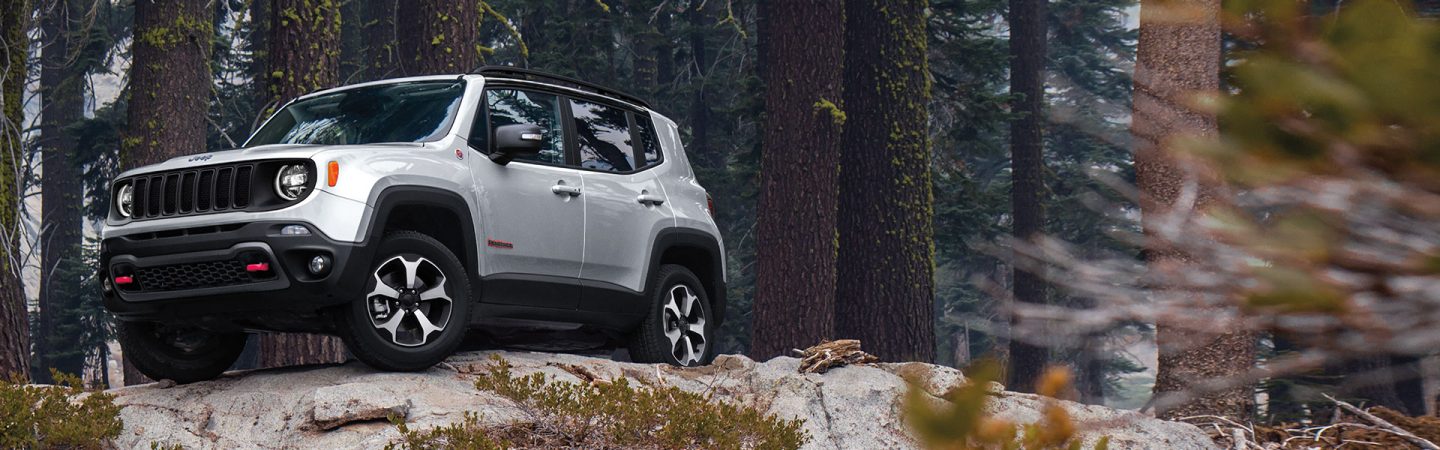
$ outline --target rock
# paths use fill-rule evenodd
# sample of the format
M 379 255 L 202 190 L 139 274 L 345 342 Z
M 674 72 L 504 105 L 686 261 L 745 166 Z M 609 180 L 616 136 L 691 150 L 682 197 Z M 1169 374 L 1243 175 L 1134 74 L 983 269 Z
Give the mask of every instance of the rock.
M 823 375 L 799 373 L 800 360 L 783 357 L 760 363 L 741 356 L 721 355 L 711 366 L 691 369 L 618 362 L 574 355 L 521 352 L 474 352 L 457 354 L 430 371 L 414 373 L 382 373 L 356 363 L 229 373 L 217 380 L 162 389 L 151 384 L 113 390 L 126 430 L 112 444 L 118 448 L 149 448 L 152 443 L 181 445 L 188 449 L 227 448 L 381 448 L 399 435 L 387 417 L 402 417 L 413 428 L 427 428 L 459 421 L 466 412 L 478 414 L 483 424 L 513 423 L 523 416 L 508 399 L 474 389 L 473 374 L 485 371 L 492 353 L 498 353 L 510 362 L 517 377 L 538 372 L 566 382 L 588 382 L 625 377 L 642 384 L 672 386 L 688 391 L 709 393 L 719 400 L 754 406 L 786 418 L 802 418 L 811 440 L 806 449 L 839 449 L 916 448 L 901 418 L 899 400 L 908 387 L 904 379 L 916 380 L 928 392 L 939 395 L 965 379 L 954 369 L 920 363 L 884 364 L 838 367 Z M 1109 436 L 1111 449 L 1167 448 L 1176 449 L 1211 449 L 1216 445 L 1195 426 L 1159 420 L 1132 412 L 1060 402 L 1078 423 L 1087 448 L 1102 436 Z M 1032 395 L 1000 391 L 989 407 L 993 415 L 1020 423 L 1038 421 L 1045 399 Z

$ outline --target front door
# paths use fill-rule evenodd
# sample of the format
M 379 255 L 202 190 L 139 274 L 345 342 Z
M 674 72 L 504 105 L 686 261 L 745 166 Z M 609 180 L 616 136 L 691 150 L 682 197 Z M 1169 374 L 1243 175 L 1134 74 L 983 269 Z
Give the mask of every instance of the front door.
M 504 167 L 483 157 L 471 158 L 472 175 L 480 192 L 483 228 L 478 233 L 484 245 L 486 260 L 482 294 L 485 302 L 504 304 L 573 309 L 579 300 L 578 282 L 584 250 L 584 180 L 579 171 L 565 166 L 564 133 L 560 97 L 551 94 L 508 88 L 487 89 L 484 102 L 488 107 L 488 115 L 480 114 L 470 144 L 486 152 L 495 127 L 511 124 L 536 124 L 544 130 L 546 142 L 541 152 L 533 157 L 514 160 Z

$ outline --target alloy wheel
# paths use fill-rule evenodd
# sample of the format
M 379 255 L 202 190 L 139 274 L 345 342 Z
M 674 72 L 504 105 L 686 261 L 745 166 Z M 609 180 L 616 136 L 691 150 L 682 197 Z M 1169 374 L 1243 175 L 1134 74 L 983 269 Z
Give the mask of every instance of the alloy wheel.
M 664 333 L 671 345 L 671 353 L 682 366 L 692 366 L 700 363 L 708 344 L 706 333 L 706 316 L 699 297 L 695 295 L 687 285 L 680 284 L 670 288 L 663 311 Z
M 370 317 L 374 329 L 388 331 L 390 341 L 402 347 L 416 347 L 425 345 L 435 333 L 443 331 L 450 322 L 453 302 L 446 290 L 446 275 L 436 264 L 423 257 L 402 255 L 391 258 L 378 266 L 373 275 L 375 287 L 367 296 Z

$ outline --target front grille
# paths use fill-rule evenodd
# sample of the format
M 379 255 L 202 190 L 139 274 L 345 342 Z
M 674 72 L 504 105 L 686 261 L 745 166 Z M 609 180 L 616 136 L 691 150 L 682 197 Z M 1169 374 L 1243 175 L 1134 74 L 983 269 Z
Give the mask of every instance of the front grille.
M 134 269 L 134 285 L 127 291 L 150 292 L 160 292 L 231 286 L 267 281 L 274 278 L 274 273 L 269 271 L 261 273 L 248 272 L 246 260 L 238 259 L 169 265 Z
M 220 166 L 193 170 L 164 172 L 143 175 L 133 178 L 134 188 L 134 203 L 133 208 L 135 219 L 144 219 L 206 213 L 227 210 L 243 210 L 250 206 L 255 172 L 253 165 Z

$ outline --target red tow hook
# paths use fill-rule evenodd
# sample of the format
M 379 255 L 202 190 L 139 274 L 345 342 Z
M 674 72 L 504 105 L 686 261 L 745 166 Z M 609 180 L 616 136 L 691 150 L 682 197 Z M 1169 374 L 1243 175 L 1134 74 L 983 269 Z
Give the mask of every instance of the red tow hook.
M 268 263 L 255 263 L 253 264 L 248 264 L 246 267 L 247 272 L 253 273 L 260 272 L 267 272 L 271 269 Z
M 115 276 L 114 279 L 114 283 L 118 285 L 125 285 L 132 284 L 134 281 L 132 276 Z

